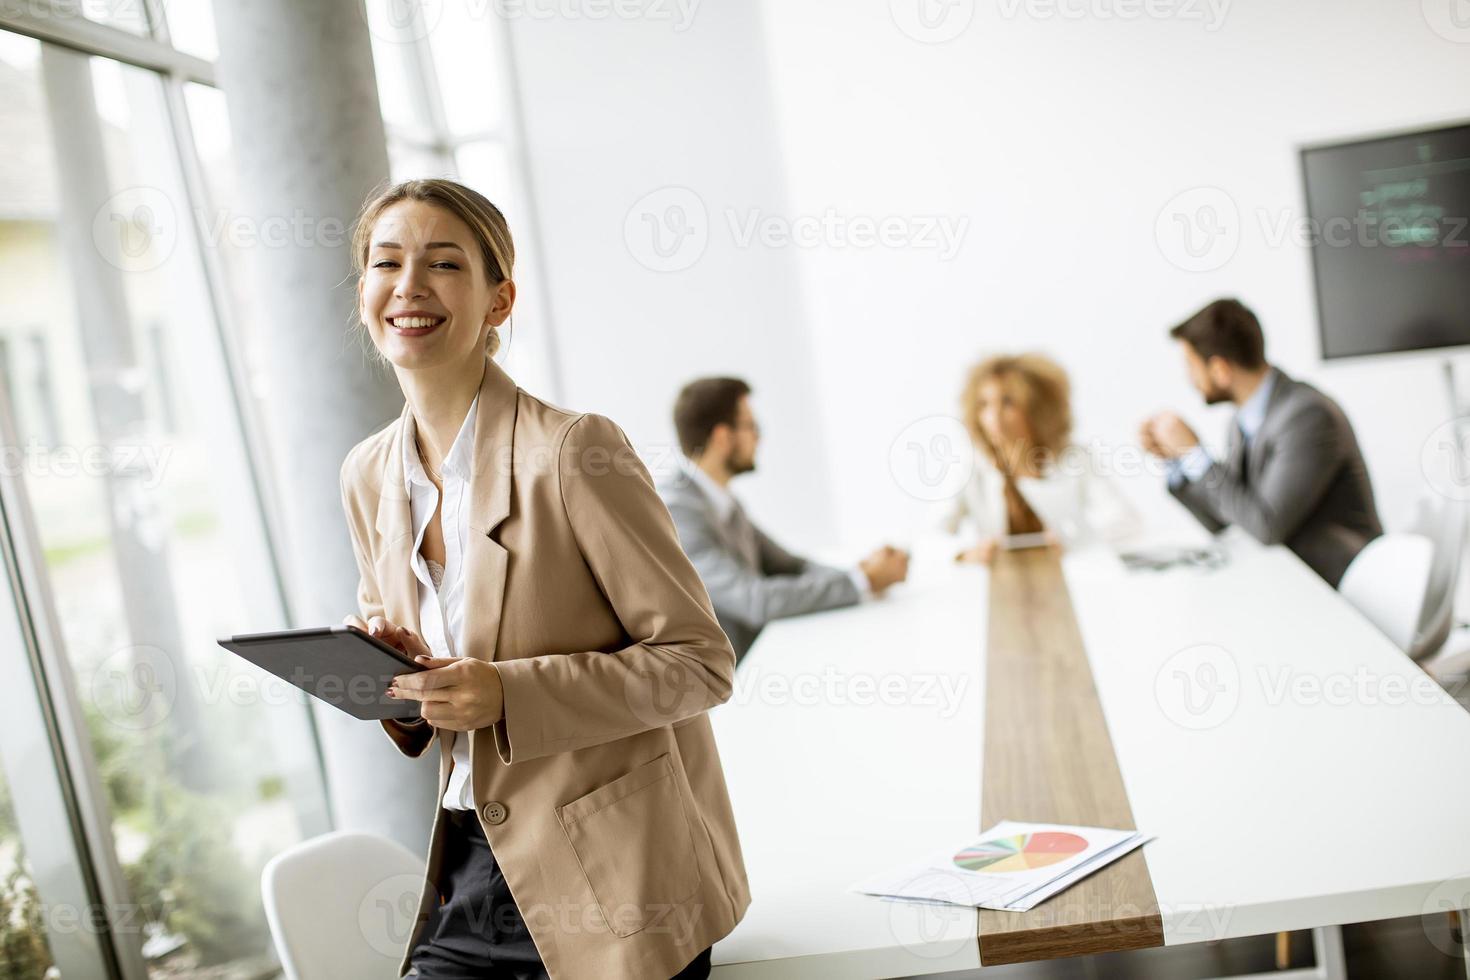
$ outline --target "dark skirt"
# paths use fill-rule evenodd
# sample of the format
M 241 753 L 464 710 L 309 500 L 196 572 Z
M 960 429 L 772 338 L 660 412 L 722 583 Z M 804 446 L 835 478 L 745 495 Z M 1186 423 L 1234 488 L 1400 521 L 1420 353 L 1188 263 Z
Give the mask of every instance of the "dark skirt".
M 548 975 L 488 843 L 474 811 L 446 809 L 440 880 L 441 903 L 433 908 L 413 950 L 408 977 L 418 980 L 545 980 Z M 672 980 L 703 980 L 710 974 L 710 949 L 706 949 Z

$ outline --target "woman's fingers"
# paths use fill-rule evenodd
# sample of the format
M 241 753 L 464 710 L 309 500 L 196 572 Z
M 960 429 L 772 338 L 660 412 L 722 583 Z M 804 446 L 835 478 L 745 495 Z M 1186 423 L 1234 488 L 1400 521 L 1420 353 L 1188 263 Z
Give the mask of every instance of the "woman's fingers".
M 448 689 L 458 686 L 458 678 L 452 668 L 453 664 L 445 667 L 430 669 L 414 673 L 398 675 L 394 678 L 394 690 L 399 697 L 406 697 L 416 700 L 444 700 Z
M 416 659 L 423 657 L 432 657 L 432 650 L 425 640 L 408 628 L 404 627 L 400 629 L 400 637 L 403 643 L 403 652 Z
M 412 635 L 409 631 L 392 623 L 380 616 L 375 616 L 368 619 L 367 628 L 369 634 L 408 656 L 415 656 L 419 651 L 410 649 L 405 634 Z
M 343 623 L 361 630 L 378 639 L 411 658 L 432 657 L 433 651 L 424 639 L 406 627 L 399 626 L 380 616 L 374 616 L 365 622 L 360 617 L 349 615 L 343 618 Z
M 360 617 L 349 615 L 343 621 L 345 625 L 354 627 L 386 643 L 396 649 L 411 656 L 417 655 L 405 648 L 400 636 L 400 628 L 389 622 L 384 617 L 375 616 L 364 622 Z

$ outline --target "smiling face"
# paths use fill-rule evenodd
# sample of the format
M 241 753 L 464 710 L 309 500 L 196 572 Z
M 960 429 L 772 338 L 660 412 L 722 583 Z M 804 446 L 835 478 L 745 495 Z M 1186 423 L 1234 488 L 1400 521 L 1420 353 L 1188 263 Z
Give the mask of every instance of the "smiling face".
M 493 282 L 479 247 L 469 226 L 448 209 L 420 201 L 403 199 L 382 211 L 371 229 L 364 272 L 358 284 L 360 318 L 380 353 L 399 370 L 422 370 L 484 358 L 488 331 L 502 324 L 510 314 L 516 293 L 513 281 Z

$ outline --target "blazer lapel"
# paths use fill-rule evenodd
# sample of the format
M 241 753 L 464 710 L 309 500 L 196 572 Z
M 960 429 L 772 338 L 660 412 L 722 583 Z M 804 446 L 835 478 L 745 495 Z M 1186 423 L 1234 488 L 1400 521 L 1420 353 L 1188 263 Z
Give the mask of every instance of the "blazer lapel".
M 492 535 L 509 514 L 511 503 L 515 424 L 518 405 L 518 386 L 500 367 L 488 358 L 479 394 L 476 413 L 468 545 L 465 563 L 464 655 L 491 662 L 496 659 L 503 606 L 508 558 L 506 550 Z
M 1234 476 L 1248 482 L 1247 463 L 1244 437 L 1238 421 L 1233 419 L 1229 429 L 1226 469 Z
M 417 581 L 412 571 L 411 554 L 414 538 L 410 503 L 402 463 L 402 453 L 410 412 L 409 406 L 405 402 L 382 474 L 375 525 L 383 545 L 383 555 L 376 570 L 385 617 L 422 635 L 417 596 Z
M 1288 390 L 1295 382 L 1278 369 L 1272 368 L 1275 373 L 1275 380 L 1261 422 L 1246 458 L 1249 481 L 1254 485 L 1258 485 L 1261 475 L 1260 469 L 1264 464 L 1267 454 L 1264 449 L 1268 439 L 1274 439 L 1273 416 L 1288 394 Z
M 738 502 L 734 502 L 730 513 L 725 520 L 721 520 L 714 500 L 687 474 L 681 474 L 680 479 L 687 492 L 700 502 L 707 523 L 727 549 L 741 558 L 747 566 L 758 570 L 760 566 L 758 550 L 753 528 Z

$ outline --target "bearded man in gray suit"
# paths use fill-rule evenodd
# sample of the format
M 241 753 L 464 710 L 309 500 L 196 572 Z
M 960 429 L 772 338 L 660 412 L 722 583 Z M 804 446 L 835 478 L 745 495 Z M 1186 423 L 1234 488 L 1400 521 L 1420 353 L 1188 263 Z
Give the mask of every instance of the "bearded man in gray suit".
M 1212 460 L 1188 425 L 1172 412 L 1158 414 L 1144 422 L 1140 435 L 1144 448 L 1169 460 L 1168 489 L 1213 533 L 1235 523 L 1265 544 L 1285 544 L 1335 589 L 1350 563 L 1369 542 L 1383 533 L 1368 472 L 1350 423 L 1336 402 L 1310 385 L 1296 380 L 1266 362 L 1263 333 L 1255 315 L 1237 300 L 1221 298 L 1170 331 L 1182 347 L 1192 382 L 1208 404 L 1230 401 L 1238 406 L 1224 461 Z
M 759 430 L 749 403 L 750 387 L 741 379 L 716 377 L 695 380 L 682 388 L 674 407 L 674 421 L 682 452 L 678 471 L 660 483 L 658 489 L 674 520 L 682 546 L 701 576 L 720 624 L 730 640 L 739 662 L 766 623 L 778 618 L 852 605 L 877 596 L 907 576 L 907 553 L 884 545 L 851 569 L 838 568 L 814 563 L 785 550 L 751 522 L 727 487 L 734 476 L 754 470 Z

